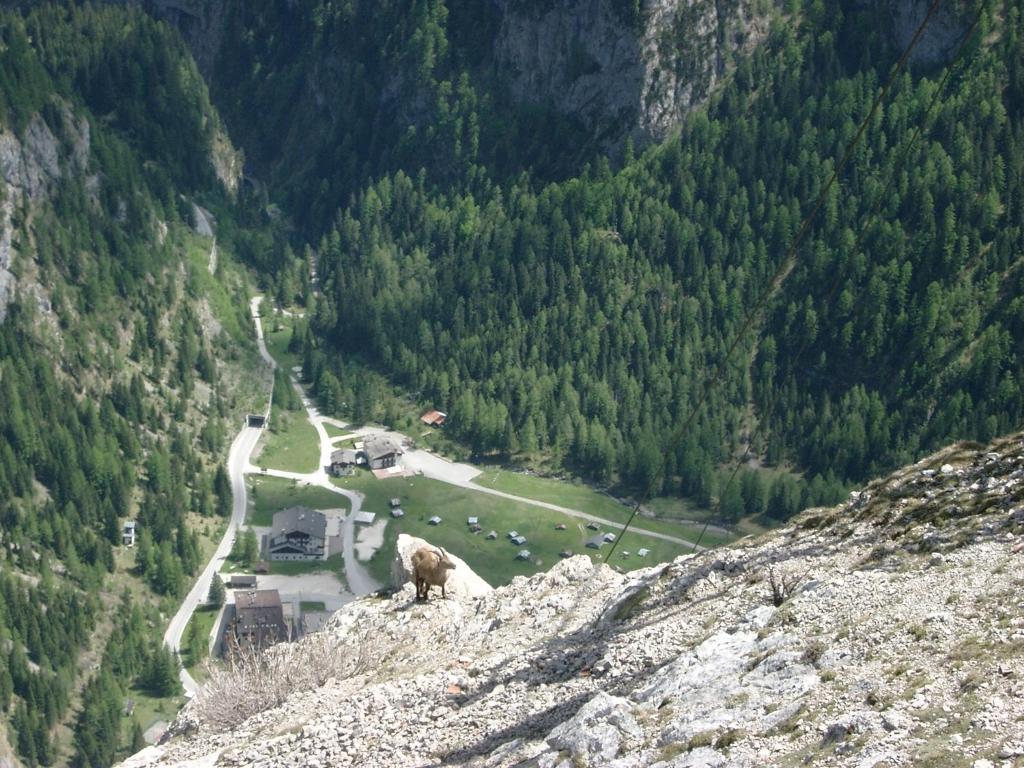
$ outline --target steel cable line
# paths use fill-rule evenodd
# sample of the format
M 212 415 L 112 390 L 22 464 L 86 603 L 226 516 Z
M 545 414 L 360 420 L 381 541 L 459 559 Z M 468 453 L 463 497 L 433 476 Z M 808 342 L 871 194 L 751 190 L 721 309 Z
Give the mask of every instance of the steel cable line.
M 886 200 L 896 179 L 898 169 L 904 165 L 911 150 L 923 133 L 928 122 L 932 111 L 944 91 L 945 87 L 981 18 L 984 5 L 979 3 L 979 10 L 964 35 L 953 57 L 929 102 L 922 119 L 911 138 L 904 147 L 884 188 L 872 208 L 864 218 L 858 237 L 849 251 L 854 255 L 860 248 L 877 214 Z M 756 429 L 748 441 L 743 457 L 736 463 L 719 497 L 719 503 L 712 512 L 720 508 L 721 498 L 731 485 L 741 465 L 749 456 L 750 448 L 760 436 L 767 421 L 767 416 L 774 408 L 776 402 L 772 401 L 765 410 L 766 418 L 759 421 Z M 837 272 L 823 303 L 827 306 L 837 290 L 843 275 Z M 711 517 L 709 516 L 695 542 L 691 551 L 695 552 L 708 527 Z M 810 340 L 806 338 L 793 358 L 794 362 L 800 359 L 810 344 Z
M 861 122 L 855 135 L 847 145 L 839 163 L 820 192 L 812 209 L 805 217 L 787 252 L 770 278 L 766 288 L 745 315 L 737 333 L 724 356 L 701 387 L 699 397 L 686 418 L 673 435 L 664 451 L 657 470 L 648 482 L 621 531 L 605 558 L 605 562 L 609 562 L 615 550 L 637 515 L 642 505 L 650 496 L 655 485 L 662 477 L 668 461 L 668 456 L 675 451 L 729 364 L 734 353 L 753 325 L 756 317 L 778 290 L 796 264 L 796 251 L 821 208 L 828 193 L 848 163 L 867 128 L 890 89 L 896 78 L 906 65 L 909 57 L 939 5 L 939 0 L 933 0 L 926 14 L 873 103 L 868 113 Z M 707 530 L 708 520 L 702 530 Z

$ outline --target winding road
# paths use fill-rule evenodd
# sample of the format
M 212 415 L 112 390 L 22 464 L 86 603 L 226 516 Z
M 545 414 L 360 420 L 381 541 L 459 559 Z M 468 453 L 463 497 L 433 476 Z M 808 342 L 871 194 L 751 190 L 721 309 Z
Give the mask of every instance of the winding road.
M 169 624 L 164 636 L 164 644 L 178 654 L 183 634 L 194 611 L 205 601 L 213 575 L 219 571 L 230 552 L 236 533 L 245 520 L 248 502 L 245 475 L 252 474 L 289 479 L 302 485 L 319 487 L 349 499 L 350 509 L 343 522 L 343 558 L 348 590 L 357 597 L 372 593 L 382 588 L 357 558 L 354 549 L 354 520 L 364 501 L 364 494 L 338 487 L 331 482 L 325 468 L 329 466 L 333 445 L 324 425 L 328 423 L 343 429 L 348 426 L 344 422 L 322 415 L 295 379 L 289 374 L 291 384 L 299 394 L 309 422 L 317 432 L 320 450 L 319 468 L 311 473 L 298 473 L 253 466 L 251 456 L 265 427 L 243 427 L 232 443 L 229 454 L 228 467 L 233 494 L 232 514 L 224 534 L 212 558 L 199 576 Z M 472 479 L 481 471 L 469 465 L 450 462 L 426 451 L 410 449 L 405 455 L 404 464 L 418 474 L 461 487 L 547 509 L 620 530 L 625 525 L 578 510 L 477 485 Z M 260 315 L 261 296 L 250 300 L 250 312 L 254 323 L 259 354 L 273 371 L 278 364 L 266 347 Z M 693 548 L 693 542 L 667 534 L 633 527 L 635 533 Z M 183 667 L 179 676 L 187 695 L 194 695 L 199 685 Z M 363 428 L 355 431 L 360 435 L 385 433 L 402 443 L 406 436 L 378 428 Z
M 301 474 L 270 470 L 263 472 L 249 461 L 265 427 L 243 427 L 234 440 L 229 451 L 228 469 L 233 495 L 232 514 L 222 538 L 211 559 L 198 577 L 165 631 L 163 644 L 180 655 L 181 641 L 188 623 L 196 609 L 205 602 L 213 576 L 221 569 L 230 552 L 238 529 L 244 524 L 248 502 L 245 475 L 252 473 L 288 478 L 304 485 L 314 485 L 346 497 L 352 509 L 345 519 L 343 533 L 343 556 L 349 591 L 358 596 L 369 594 L 382 587 L 356 558 L 354 551 L 354 516 L 361 510 L 363 494 L 339 488 L 331 483 L 323 467 L 328 466 L 332 449 L 330 439 L 324 427 L 324 422 L 336 424 L 338 420 L 322 417 L 293 378 L 292 384 L 300 394 L 310 422 L 316 430 L 320 441 L 320 469 L 315 473 Z M 263 297 L 254 297 L 250 302 L 250 310 L 254 323 L 259 354 L 272 370 L 277 368 L 277 363 L 266 347 L 259 310 Z M 199 686 L 182 665 L 179 676 L 187 696 L 194 695 Z

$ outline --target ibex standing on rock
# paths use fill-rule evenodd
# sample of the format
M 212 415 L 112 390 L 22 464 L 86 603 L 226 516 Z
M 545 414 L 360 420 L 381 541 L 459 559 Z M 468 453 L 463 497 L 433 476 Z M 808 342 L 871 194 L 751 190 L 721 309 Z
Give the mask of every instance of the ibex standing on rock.
M 451 571 L 456 567 L 443 548 L 422 547 L 411 555 L 411 562 L 416 589 L 416 599 L 427 601 L 430 586 L 440 586 L 442 590 L 442 598 L 446 598 L 445 585 Z

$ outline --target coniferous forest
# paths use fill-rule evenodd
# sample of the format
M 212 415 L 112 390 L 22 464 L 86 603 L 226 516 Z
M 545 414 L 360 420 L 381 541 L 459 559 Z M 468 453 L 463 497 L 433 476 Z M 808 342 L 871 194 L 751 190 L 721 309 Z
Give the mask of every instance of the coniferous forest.
M 551 104 L 518 102 L 492 52 L 502 24 L 500 5 L 470 0 L 218 0 L 218 38 L 193 59 L 196 31 L 159 7 L 70 1 L 7 3 L 0 13 L 0 138 L 49 148 L 56 170 L 30 192 L 5 175 L 0 191 L 1 266 L 20 286 L 8 299 L 0 290 L 0 707 L 7 745 L 24 765 L 108 766 L 140 746 L 141 734 L 123 724 L 126 698 L 177 694 L 177 661 L 158 642 L 167 616 L 204 560 L 203 548 L 231 507 L 225 440 L 248 404 L 243 382 L 259 377 L 246 306 L 252 282 L 280 303 L 307 309 L 290 343 L 324 411 L 358 422 L 388 421 L 385 391 L 450 413 L 445 431 L 467 456 L 575 476 L 624 496 L 680 496 L 729 523 L 747 515 L 778 522 L 811 505 L 836 502 L 855 485 L 956 439 L 987 440 L 1024 423 L 1024 44 L 1021 0 L 954 2 L 953 20 L 969 37 L 955 56 L 912 62 L 896 79 L 802 241 L 778 293 L 758 304 L 802 225 L 900 57 L 900 45 L 879 21 L 879 2 L 802 0 L 756 3 L 769 22 L 764 41 L 722 61 L 722 83 L 662 141 L 640 141 L 623 124 L 591 125 Z M 194 230 L 194 201 L 215 212 L 221 262 L 212 278 Z M 609 3 L 624 31 L 643 27 L 643 2 Z M 122 519 L 139 520 L 140 540 L 128 556 L 118 546 Z M 217 176 L 230 144 L 240 149 L 237 187 Z M 300 406 L 281 371 L 275 406 Z M 515 0 L 522 12 L 544 14 L 555 0 Z M 725 360 L 749 314 L 752 327 Z

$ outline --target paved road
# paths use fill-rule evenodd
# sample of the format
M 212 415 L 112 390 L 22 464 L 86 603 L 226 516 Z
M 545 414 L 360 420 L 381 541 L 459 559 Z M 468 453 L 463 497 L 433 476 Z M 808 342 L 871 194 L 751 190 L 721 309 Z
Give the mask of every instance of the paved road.
M 289 374 L 291 384 L 299 395 L 307 414 L 307 418 L 317 433 L 320 447 L 319 469 L 311 473 L 295 473 L 268 468 L 264 471 L 248 462 L 248 456 L 243 472 L 261 474 L 293 480 L 301 484 L 320 487 L 349 499 L 351 510 L 343 524 L 343 556 L 346 580 L 350 591 L 358 597 L 375 592 L 384 586 L 372 577 L 355 555 L 353 546 L 354 532 L 354 517 L 361 509 L 364 496 L 357 492 L 340 488 L 332 483 L 325 469 L 330 463 L 330 456 L 334 449 L 324 426 L 326 422 L 343 429 L 347 426 L 344 422 L 321 414 L 295 379 Z M 260 296 L 251 301 L 251 311 L 255 319 L 260 355 L 275 369 L 278 365 L 265 346 L 259 314 Z
M 232 443 L 229 455 L 228 465 L 233 494 L 232 514 L 224 535 L 213 556 L 188 593 L 178 611 L 172 619 L 164 635 L 164 643 L 176 653 L 180 651 L 181 639 L 192 614 L 201 603 L 205 602 L 214 573 L 219 571 L 230 552 L 236 531 L 245 519 L 247 499 L 243 469 L 262 432 L 260 428 L 244 427 Z M 182 667 L 180 677 L 187 694 L 194 694 L 198 686 L 186 670 Z
M 213 556 L 195 582 L 168 626 L 164 636 L 164 644 L 177 654 L 180 653 L 181 642 L 186 626 L 197 607 L 206 600 L 213 575 L 219 571 L 230 552 L 236 532 L 245 519 L 247 507 L 247 493 L 244 476 L 252 452 L 261 436 L 262 428 L 244 426 L 231 445 L 228 460 L 228 469 L 233 495 L 232 514 L 224 534 Z M 250 311 L 253 316 L 261 355 L 272 367 L 276 364 L 265 348 L 258 312 L 261 297 L 255 297 L 250 304 Z M 180 678 L 187 695 L 193 695 L 199 686 L 183 666 L 180 672 Z

